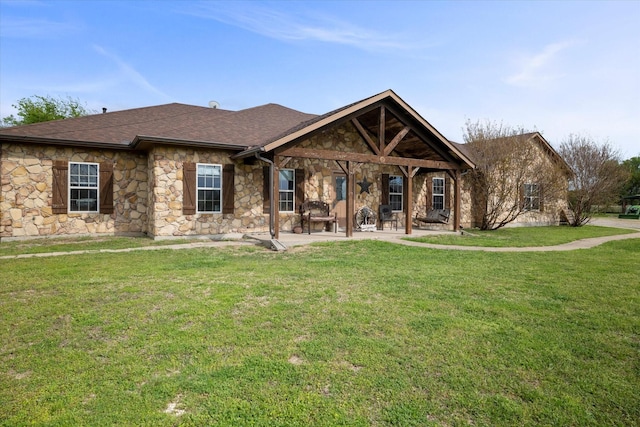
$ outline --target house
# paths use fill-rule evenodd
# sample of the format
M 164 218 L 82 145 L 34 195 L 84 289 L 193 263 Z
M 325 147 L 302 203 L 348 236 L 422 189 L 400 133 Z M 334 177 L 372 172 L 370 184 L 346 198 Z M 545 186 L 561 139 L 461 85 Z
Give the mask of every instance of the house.
M 449 141 L 396 94 L 389 90 L 319 116 L 272 104 L 236 111 L 185 105 L 176 103 L 0 129 L 0 240 L 47 236 L 95 234 L 146 235 L 157 239 L 192 236 L 216 236 L 232 233 L 271 232 L 276 239 L 280 232 L 290 232 L 300 225 L 300 206 L 304 200 L 324 200 L 337 215 L 339 231 L 351 237 L 356 230 L 355 213 L 364 206 L 377 212 L 380 205 L 389 205 L 407 234 L 411 235 L 414 219 L 433 207 L 451 210 L 450 221 L 437 227 L 455 230 L 471 221 L 462 205 L 471 199 L 462 194 L 462 173 L 475 167 L 472 158 L 458 145 Z M 323 230 L 325 223 L 314 223 L 315 230 Z
M 573 173 L 570 167 L 539 132 L 529 132 L 491 139 L 480 138 L 476 143 L 458 144 L 459 148 L 477 163 L 474 173 L 465 177 L 462 192 L 464 201 L 462 216 L 468 220 L 466 225 L 490 229 L 505 226 L 542 225 L 558 225 L 562 217 L 567 216 L 567 200 L 568 180 Z

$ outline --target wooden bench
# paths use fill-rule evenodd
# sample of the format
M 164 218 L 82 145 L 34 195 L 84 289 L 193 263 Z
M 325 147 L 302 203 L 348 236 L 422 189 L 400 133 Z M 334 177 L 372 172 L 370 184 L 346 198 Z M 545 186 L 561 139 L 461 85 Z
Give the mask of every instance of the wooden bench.
M 415 220 L 419 222 L 430 223 L 441 223 L 445 224 L 448 223 L 450 215 L 450 209 L 432 209 L 427 212 L 426 217 L 420 217 L 416 216 Z
M 325 227 L 332 222 L 334 225 L 334 232 L 337 232 L 337 213 L 330 214 L 330 206 L 326 202 L 320 201 L 306 201 L 300 205 L 301 225 L 303 231 L 305 222 L 307 222 L 308 234 L 311 234 L 311 223 L 318 222 L 325 222 Z

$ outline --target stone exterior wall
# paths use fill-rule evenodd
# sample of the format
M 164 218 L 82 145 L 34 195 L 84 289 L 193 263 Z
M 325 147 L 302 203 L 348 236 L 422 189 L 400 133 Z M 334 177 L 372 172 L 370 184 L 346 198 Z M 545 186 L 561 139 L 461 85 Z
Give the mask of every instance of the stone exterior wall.
M 139 234 L 145 231 L 147 220 L 147 207 L 146 203 L 148 190 L 145 157 L 138 154 L 118 151 L 87 150 L 83 151 L 68 147 L 55 147 L 32 144 L 15 145 L 4 143 L 1 147 L 0 176 L 1 193 L 0 204 L 0 239 L 14 239 L 34 237 L 107 233 L 112 234 Z M 52 205 L 53 163 L 56 159 L 81 162 L 112 162 L 114 166 L 114 214 L 89 213 L 52 214 Z
M 567 208 L 567 189 L 568 181 L 560 179 L 563 189 L 560 189 L 555 193 L 556 197 L 551 199 L 545 198 L 543 210 L 524 211 L 513 221 L 505 227 L 533 226 L 558 225 L 560 221 L 560 212 Z M 476 227 L 480 227 L 482 218 L 474 217 L 472 210 L 474 199 L 471 186 L 469 182 L 465 180 L 463 175 L 462 183 L 461 206 L 462 215 L 461 225 L 466 228 Z M 531 183 L 538 183 L 535 178 L 538 175 L 556 167 L 551 161 L 548 153 L 532 140 L 527 143 L 535 144 L 536 154 L 536 160 L 530 165 L 522 166 L 529 168 L 532 178 Z
M 166 145 L 155 145 L 147 153 L 83 149 L 75 147 L 49 146 L 33 144 L 2 144 L 0 155 L 0 239 L 14 239 L 31 237 L 91 234 L 147 234 L 155 238 L 169 238 L 185 236 L 208 236 L 235 233 L 268 232 L 270 215 L 263 212 L 263 167 L 267 165 L 261 161 L 243 162 L 230 160 L 231 152 L 213 149 L 196 149 Z M 113 163 L 114 210 L 112 214 L 88 213 L 52 214 L 53 163 L 57 160 Z M 234 165 L 234 214 L 200 213 L 184 215 L 184 162 Z M 304 200 L 322 200 L 335 205 L 334 179 L 337 174 L 344 174 L 336 162 L 311 159 L 293 158 L 286 163 L 285 168 L 305 170 Z M 355 211 L 366 205 L 377 213 L 382 197 L 382 174 L 403 175 L 399 167 L 385 164 L 357 164 L 354 177 Z M 318 134 L 300 143 L 300 147 L 370 154 L 370 150 L 350 122 L 339 127 Z M 412 210 L 415 216 L 424 216 L 426 212 L 426 196 L 433 177 L 447 178 L 446 172 L 419 172 L 413 179 Z M 563 198 L 554 203 L 546 202 L 544 212 L 526 212 L 514 224 L 557 224 L 557 213 L 564 205 Z M 472 195 L 462 176 L 460 224 L 466 228 L 477 225 L 472 217 Z M 451 178 L 449 190 L 451 213 L 449 225 L 416 223 L 422 228 L 453 229 L 455 200 L 454 182 Z M 281 231 L 290 231 L 300 224 L 299 212 L 281 212 L 279 222 Z M 368 193 L 362 192 L 356 183 L 365 180 L 371 183 Z M 403 212 L 398 212 L 399 227 L 404 227 L 407 220 Z M 313 224 L 319 230 L 323 224 Z
M 269 216 L 262 213 L 262 164 L 248 165 L 235 162 L 234 195 L 234 214 L 210 213 L 183 214 L 183 178 L 183 162 L 218 164 L 224 165 L 232 163 L 229 152 L 218 150 L 197 150 L 167 146 L 156 146 L 149 152 L 150 166 L 149 179 L 153 189 L 150 202 L 150 213 L 149 234 L 157 239 L 184 236 L 217 235 L 231 233 L 268 232 Z

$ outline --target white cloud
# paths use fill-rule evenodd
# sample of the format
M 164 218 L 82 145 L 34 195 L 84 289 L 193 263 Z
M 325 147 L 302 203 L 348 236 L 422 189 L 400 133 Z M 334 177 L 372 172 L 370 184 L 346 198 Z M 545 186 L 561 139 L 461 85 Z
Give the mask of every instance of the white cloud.
M 118 67 L 127 80 L 131 80 L 134 84 L 148 92 L 152 93 L 168 100 L 172 99 L 171 97 L 153 85 L 140 73 L 134 68 L 116 55 L 107 51 L 103 47 L 96 45 L 93 46 L 98 53 L 116 63 Z
M 58 22 L 47 19 L 27 18 L 15 18 L 5 17 L 0 20 L 0 37 L 15 38 L 52 38 L 61 35 L 76 33 L 82 29 L 79 25 L 68 22 Z
M 400 40 L 397 36 L 370 30 L 340 19 L 327 15 L 306 13 L 302 14 L 287 13 L 259 6 L 258 3 L 252 3 L 250 7 L 239 8 L 217 3 L 201 3 L 200 7 L 184 12 L 201 18 L 210 19 L 234 26 L 271 38 L 284 41 L 314 41 L 346 45 L 365 50 L 371 50 L 383 48 L 406 50 L 417 46 L 412 46 L 413 42 Z
M 535 86 L 539 84 L 564 77 L 565 74 L 554 70 L 554 63 L 557 62 L 558 55 L 563 51 L 577 44 L 572 41 L 566 41 L 564 42 L 554 43 L 547 45 L 538 53 L 523 56 L 518 62 L 519 71 L 506 78 L 506 82 L 511 85 L 518 86 Z

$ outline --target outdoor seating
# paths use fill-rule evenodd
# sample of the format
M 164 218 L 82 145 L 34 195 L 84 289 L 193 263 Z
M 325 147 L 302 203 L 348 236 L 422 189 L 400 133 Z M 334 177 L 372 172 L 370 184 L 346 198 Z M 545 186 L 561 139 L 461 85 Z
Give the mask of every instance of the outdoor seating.
M 384 230 L 384 223 L 389 222 L 392 229 L 394 222 L 396 231 L 398 227 L 398 221 L 397 214 L 393 212 L 390 205 L 380 205 L 379 209 L 380 213 L 379 214 L 381 230 Z
M 311 223 L 318 222 L 324 222 L 325 226 L 334 223 L 334 232 L 337 232 L 337 213 L 330 213 L 330 206 L 326 202 L 320 201 L 306 201 L 300 205 L 301 225 L 303 231 L 305 222 L 307 223 L 308 234 L 311 234 Z
M 450 214 L 450 209 L 430 209 L 425 217 L 420 217 L 416 216 L 415 220 L 419 222 L 430 223 L 439 223 L 446 224 L 449 222 Z

